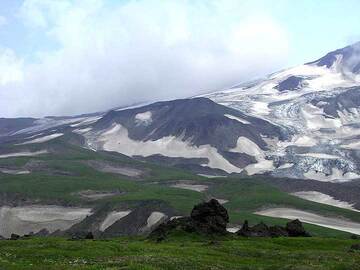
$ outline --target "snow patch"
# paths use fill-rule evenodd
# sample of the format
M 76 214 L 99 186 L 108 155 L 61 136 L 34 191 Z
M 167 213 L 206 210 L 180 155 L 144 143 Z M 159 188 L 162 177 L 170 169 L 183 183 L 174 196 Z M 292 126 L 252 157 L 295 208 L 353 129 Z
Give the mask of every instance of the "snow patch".
M 180 138 L 172 136 L 167 136 L 155 141 L 138 141 L 130 139 L 128 135 L 128 130 L 120 124 L 112 125 L 112 128 L 101 134 L 98 138 L 98 143 L 102 144 L 102 148 L 107 151 L 115 151 L 130 156 L 140 155 L 145 157 L 157 154 L 170 157 L 197 158 L 206 158 L 210 161 L 204 165 L 212 168 L 221 169 L 229 173 L 237 172 L 238 173 L 242 171 L 241 169 L 233 165 L 218 153 L 217 149 L 209 145 L 194 146 L 187 141 L 182 141 Z
M 251 156 L 255 157 L 256 161 L 258 162 L 253 164 L 247 165 L 244 169 L 247 171 L 248 175 L 251 175 L 264 172 L 269 171 L 274 169 L 273 162 L 272 160 L 267 160 L 265 159 L 265 155 L 264 153 L 259 146 L 252 141 L 245 137 L 239 137 L 237 141 L 237 144 L 235 148 L 228 150 L 231 152 L 244 153 Z
M 295 219 L 299 219 L 303 222 L 316 225 L 338 230 L 356 234 L 360 234 L 360 223 L 357 223 L 343 219 L 339 218 L 331 217 L 326 217 L 316 214 L 300 210 L 288 208 L 273 208 L 256 212 L 255 214 L 260 215 L 278 218 L 283 218 L 292 220 Z
M 12 153 L 4 154 L 0 155 L 0 158 L 5 158 L 18 157 L 22 157 L 35 156 L 48 153 L 48 151 L 46 150 L 39 150 L 41 151 L 29 152 L 22 152 Z
M 87 216 L 91 214 L 91 209 L 87 208 L 79 208 L 55 206 L 37 206 L 12 207 L 4 206 L 0 208 L 0 236 L 9 237 L 13 233 L 23 235 L 32 232 L 36 233 L 42 229 L 47 229 L 50 233 L 59 230 L 65 230 L 69 228 L 73 225 L 80 222 Z
M 235 120 L 243 124 L 251 124 L 250 122 L 246 121 L 246 120 L 232 115 L 226 114 L 224 114 L 224 116 L 230 119 Z
M 334 168 L 332 168 L 332 173 L 331 175 L 327 175 L 321 172 L 318 172 L 311 170 L 303 174 L 305 178 L 320 181 L 327 182 L 331 181 L 336 182 L 345 182 L 360 178 L 360 175 L 357 174 L 353 172 L 349 172 L 345 173 L 342 171 L 338 169 Z
M 48 135 L 38 138 L 28 141 L 18 144 L 16 145 L 24 145 L 29 144 L 42 143 L 52 140 L 59 137 L 63 136 L 63 133 L 53 133 L 55 134 Z
M 90 127 L 82 129 L 76 129 L 71 132 L 73 132 L 77 134 L 84 134 L 92 130 L 92 128 Z
M 334 199 L 333 197 L 326 194 L 315 191 L 303 191 L 299 192 L 292 193 L 292 195 L 293 195 L 300 198 L 311 201 L 329 205 L 347 209 L 355 211 L 360 212 L 360 210 L 355 209 L 352 204 L 350 204 L 347 202 L 342 201 Z
M 27 170 L 22 170 L 8 169 L 4 169 L 0 168 L 0 172 L 4 173 L 5 174 L 20 175 L 24 174 L 28 174 L 31 172 Z
M 311 157 L 319 159 L 339 159 L 340 157 L 338 156 L 326 154 L 320 153 L 306 153 L 302 154 L 296 154 L 299 156 Z
M 171 185 L 171 187 L 184 189 L 191 190 L 199 192 L 203 192 L 207 190 L 208 188 L 208 186 L 206 185 L 190 184 L 180 183 L 176 183 L 178 184 Z
M 111 226 L 116 222 L 122 218 L 126 216 L 132 212 L 130 211 L 114 211 L 110 212 L 101 224 L 99 230 L 103 232 L 104 231 Z
M 152 120 L 152 112 L 150 111 L 146 111 L 148 112 L 139 113 L 135 115 L 135 120 L 136 124 L 148 125 L 151 124 Z
M 157 211 L 153 212 L 152 212 L 150 216 L 149 216 L 147 220 L 147 224 L 146 226 L 147 228 L 151 228 L 155 225 L 157 224 L 167 216 L 165 214 L 161 212 L 155 212 Z
M 286 163 L 278 167 L 278 169 L 287 169 L 292 167 L 296 164 L 292 163 Z

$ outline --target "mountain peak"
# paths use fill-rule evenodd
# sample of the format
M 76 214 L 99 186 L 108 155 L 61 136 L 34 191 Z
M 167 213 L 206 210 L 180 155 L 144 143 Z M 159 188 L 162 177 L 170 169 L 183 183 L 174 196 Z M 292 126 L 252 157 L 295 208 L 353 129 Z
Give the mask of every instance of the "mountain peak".
M 360 42 L 358 42 L 353 44 L 337 50 L 330 52 L 321 58 L 315 61 L 305 64 L 308 65 L 324 66 L 328 68 L 339 68 L 343 70 L 349 71 L 355 74 L 360 74 Z

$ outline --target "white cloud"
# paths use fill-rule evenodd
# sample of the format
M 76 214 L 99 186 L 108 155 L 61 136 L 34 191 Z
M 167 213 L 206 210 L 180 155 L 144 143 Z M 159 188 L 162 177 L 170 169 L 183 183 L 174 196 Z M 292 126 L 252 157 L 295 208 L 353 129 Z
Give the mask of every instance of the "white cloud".
M 207 2 L 197 1 L 177 1 L 143 0 L 109 4 L 103 0 L 63 1 L 41 0 L 25 0 L 20 14 L 30 31 L 43 31 L 47 38 L 58 43 L 58 49 L 50 52 L 36 52 L 38 58 L 35 63 L 23 65 L 17 56 L 13 59 L 19 75 L 15 86 L 13 81 L 10 88 L 9 83 L 0 87 L 0 113 L 5 116 L 32 115 L 59 115 L 79 113 L 101 110 L 137 102 L 190 96 L 205 90 L 211 90 L 231 85 L 258 75 L 263 75 L 281 66 L 286 62 L 288 47 L 287 33 L 267 14 L 239 9 L 236 1 Z

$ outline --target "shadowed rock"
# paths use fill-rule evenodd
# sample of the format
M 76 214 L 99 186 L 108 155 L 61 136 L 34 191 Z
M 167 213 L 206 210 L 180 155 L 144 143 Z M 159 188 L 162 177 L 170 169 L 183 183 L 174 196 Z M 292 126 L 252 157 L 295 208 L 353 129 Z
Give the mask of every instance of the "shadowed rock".
M 287 236 L 296 237 L 302 236 L 305 237 L 310 236 L 305 230 L 301 222 L 298 220 L 291 221 L 287 223 L 285 228 L 277 225 L 273 226 L 268 226 L 262 222 L 252 227 L 248 226 L 248 221 L 246 220 L 243 225 L 241 229 L 237 233 L 237 235 L 248 237 L 289 237 Z
M 294 237 L 306 237 L 310 236 L 305 230 L 305 229 L 303 226 L 301 221 L 297 219 L 292 221 L 291 221 L 286 224 L 286 231 L 288 232 L 289 236 Z
M 16 240 L 20 239 L 20 236 L 17 234 L 12 233 L 10 237 L 10 240 Z
M 170 232 L 175 231 L 195 232 L 196 233 L 209 235 L 218 234 L 227 234 L 226 226 L 229 221 L 229 217 L 226 209 L 217 201 L 217 200 L 213 199 L 208 202 L 201 203 L 195 206 L 192 211 L 190 217 L 185 217 L 171 220 L 165 223 L 160 224 L 150 235 L 150 238 L 155 238 L 159 241 L 163 240 Z

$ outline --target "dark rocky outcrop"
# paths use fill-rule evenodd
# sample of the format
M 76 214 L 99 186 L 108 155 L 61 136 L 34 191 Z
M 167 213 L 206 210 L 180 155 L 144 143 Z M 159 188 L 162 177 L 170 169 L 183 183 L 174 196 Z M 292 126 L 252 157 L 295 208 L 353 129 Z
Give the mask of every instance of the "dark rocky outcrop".
M 241 229 L 237 233 L 238 235 L 246 237 L 298 237 L 302 236 L 303 237 L 307 237 L 311 235 L 306 232 L 301 222 L 297 219 L 287 223 L 285 228 L 277 225 L 273 226 L 268 226 L 262 222 L 252 227 L 248 226 L 248 221 L 245 221 Z
M 199 204 L 194 207 L 191 213 L 190 217 L 177 218 L 161 224 L 150 234 L 150 238 L 156 238 L 157 240 L 161 240 L 165 238 L 170 232 L 175 231 L 195 232 L 196 233 L 208 235 L 213 235 L 218 234 L 222 235 L 227 234 L 226 226 L 229 221 L 229 217 L 226 209 L 217 201 L 217 200 L 213 199 L 208 202 L 204 202 Z
M 286 224 L 286 230 L 289 234 L 289 236 L 294 237 L 306 237 L 310 236 L 309 233 L 306 232 L 305 229 L 302 224 L 300 220 L 296 219 L 296 220 L 291 221 Z
M 16 240 L 20 239 L 20 235 L 12 233 L 9 239 L 10 240 Z
M 226 209 L 215 199 L 212 199 L 208 202 L 206 202 L 196 205 L 193 209 L 190 216 L 194 224 L 199 231 L 209 234 L 214 233 L 226 233 L 226 226 L 229 221 L 229 217 Z
M 89 240 L 94 239 L 94 236 L 92 232 L 77 232 L 72 235 L 70 240 Z

